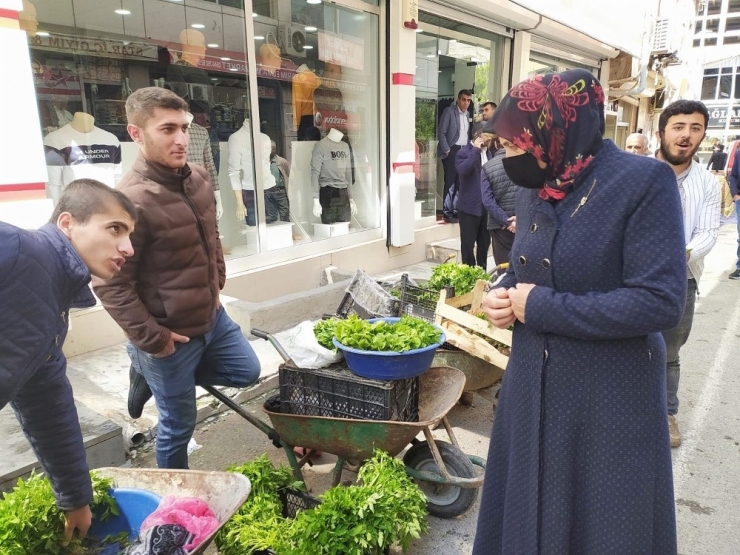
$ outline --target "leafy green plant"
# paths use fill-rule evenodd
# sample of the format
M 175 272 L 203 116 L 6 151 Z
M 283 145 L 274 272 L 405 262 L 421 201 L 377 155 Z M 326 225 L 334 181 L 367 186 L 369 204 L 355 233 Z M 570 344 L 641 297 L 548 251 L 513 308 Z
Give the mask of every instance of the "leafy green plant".
M 317 340 L 320 345 L 334 352 L 338 351 L 332 342 L 335 333 L 335 329 L 337 325 L 341 320 L 337 318 L 330 318 L 328 319 L 319 321 L 314 326 L 313 330 Z
M 473 290 L 477 281 L 481 279 L 487 281 L 491 278 L 483 268 L 477 266 L 473 267 L 465 264 L 449 263 L 450 262 L 435 266 L 430 279 L 426 286 L 427 288 L 438 292 L 448 286 L 454 287 L 455 292 L 455 296 L 463 295 Z
M 441 336 L 439 329 L 424 321 L 407 315 L 402 316 L 399 322 L 393 323 L 382 321 L 371 323 L 353 315 L 347 319 L 338 323 L 335 329 L 335 336 L 338 342 L 345 346 L 362 350 L 375 351 L 404 352 L 429 346 L 440 342 Z
M 296 516 L 290 539 L 292 545 L 285 550 L 285 555 L 362 555 L 383 553 L 385 548 L 396 543 L 406 552 L 412 540 L 420 537 L 428 528 L 425 496 L 405 471 L 403 462 L 377 449 L 375 456 L 364 464 L 359 471 L 357 485 L 333 488 L 323 495 L 321 505 L 310 511 L 303 511 Z
M 317 508 L 300 511 L 294 520 L 283 518 L 279 491 L 286 488 L 301 489 L 303 484 L 295 481 L 288 467 L 275 468 L 265 455 L 244 465 L 229 469 L 245 474 L 252 482 L 252 492 L 248 500 L 216 536 L 216 542 L 220 555 L 253 555 L 270 552 L 279 555 L 373 555 L 382 553 L 391 544 L 398 543 L 405 552 L 413 539 L 420 537 L 427 529 L 425 496 L 405 471 L 403 462 L 377 450 L 375 456 L 360 469 L 357 485 L 333 488 L 322 495 L 322 502 Z
M 0 552 L 4 555 L 79 555 L 96 552 L 88 547 L 92 544 L 87 540 L 73 539 L 67 547 L 62 546 L 65 521 L 63 512 L 57 508 L 51 485 L 46 477 L 34 473 L 26 480 L 20 479 L 12 492 L 3 494 L 0 505 Z M 94 514 L 103 520 L 119 514 L 117 504 L 108 491 L 112 486 L 112 480 L 99 477 L 96 473 L 92 471 L 93 493 L 91 508 Z M 107 543 L 112 543 L 119 538 L 115 538 Z
M 279 491 L 286 488 L 303 489 L 303 483 L 295 481 L 290 468 L 282 466 L 276 469 L 265 453 L 262 456 L 243 465 L 231 467 L 227 470 L 245 475 L 250 479 L 252 489 L 248 499 L 239 510 L 221 529 L 215 539 L 220 555 L 251 555 L 280 545 L 291 523 L 282 516 L 282 505 L 279 495 Z

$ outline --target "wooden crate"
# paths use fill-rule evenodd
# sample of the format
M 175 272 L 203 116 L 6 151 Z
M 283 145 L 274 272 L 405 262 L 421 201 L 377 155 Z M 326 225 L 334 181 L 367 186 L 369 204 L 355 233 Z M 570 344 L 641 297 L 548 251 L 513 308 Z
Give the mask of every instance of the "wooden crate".
M 470 293 L 448 299 L 445 289 L 441 291 L 435 312 L 435 323 L 444 329 L 447 337 L 447 342 L 502 369 L 506 368 L 509 357 L 498 350 L 480 335 L 490 338 L 511 348 L 513 332 L 496 328 L 486 320 L 477 317 L 482 301 L 488 290 L 488 282 L 484 280 L 478 280 L 474 289 Z M 470 306 L 467 310 L 461 308 Z

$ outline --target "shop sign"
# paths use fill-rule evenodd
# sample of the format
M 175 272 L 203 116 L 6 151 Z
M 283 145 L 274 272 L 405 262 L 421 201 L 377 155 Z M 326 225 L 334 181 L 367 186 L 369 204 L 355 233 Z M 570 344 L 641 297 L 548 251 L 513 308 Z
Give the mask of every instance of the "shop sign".
M 332 63 L 362 71 L 364 59 L 364 42 L 360 39 L 353 39 L 324 31 L 318 31 L 318 39 L 319 59 L 325 62 Z
M 727 123 L 728 115 L 730 119 L 730 126 L 732 127 L 740 125 L 740 105 L 735 105 L 729 111 L 725 108 L 716 108 L 710 109 L 709 116 L 708 128 L 725 128 Z
M 59 34 L 55 33 L 49 36 L 37 36 L 29 37 L 29 47 L 83 55 L 108 56 L 120 58 L 145 59 L 158 59 L 158 46 L 149 44 L 95 38 L 79 37 Z

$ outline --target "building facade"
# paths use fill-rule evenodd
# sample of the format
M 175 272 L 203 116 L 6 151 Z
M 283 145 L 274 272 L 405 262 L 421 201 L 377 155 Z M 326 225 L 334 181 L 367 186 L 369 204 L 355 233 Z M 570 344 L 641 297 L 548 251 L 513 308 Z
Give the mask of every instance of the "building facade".
M 127 96 L 142 86 L 170 88 L 187 101 L 194 119 L 190 155 L 201 157 L 217 182 L 224 211 L 218 225 L 227 254 L 227 295 L 254 302 L 316 287 L 325 266 L 381 272 L 424 260 L 426 243 L 457 236 L 457 226 L 440 224 L 442 171 L 436 152 L 438 118 L 460 89 L 473 90 L 472 122 L 479 120 L 478 108 L 487 100 L 498 102 L 512 83 L 541 72 L 580 67 L 594 72 L 609 89 L 610 64 L 619 54 L 638 61 L 643 57 L 645 33 L 633 24 L 654 17 L 646 2 L 626 0 L 631 17 L 604 17 L 589 1 L 427 0 L 0 0 L 0 40 L 13 55 L 12 85 L 0 85 L 0 97 L 18 109 L 0 114 L 0 133 L 6 152 L 0 155 L 0 219 L 32 227 L 44 222 L 65 184 L 76 177 L 95 177 L 114 187 L 138 154 L 126 131 L 124 107 Z M 325 152 L 333 152 L 343 177 L 340 186 L 316 166 Z M 284 189 L 289 209 L 277 212 L 271 208 L 275 192 Z M 393 182 L 404 183 L 410 194 L 398 194 Z

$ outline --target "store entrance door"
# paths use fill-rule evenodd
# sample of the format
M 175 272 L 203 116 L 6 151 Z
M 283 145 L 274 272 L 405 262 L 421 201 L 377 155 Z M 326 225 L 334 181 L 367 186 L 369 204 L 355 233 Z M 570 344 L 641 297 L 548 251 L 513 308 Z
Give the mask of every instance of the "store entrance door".
M 417 41 L 416 66 L 416 199 L 422 210 L 417 210 L 416 217 L 436 216 L 440 221 L 442 217 L 444 174 L 442 163 L 437 151 L 439 123 L 443 110 L 455 103 L 459 91 L 464 89 L 472 92 L 473 100 L 469 108 L 469 113 L 474 125 L 481 121 L 480 110 L 485 101 L 499 102 L 503 45 L 504 37 L 429 14 L 421 13 Z

